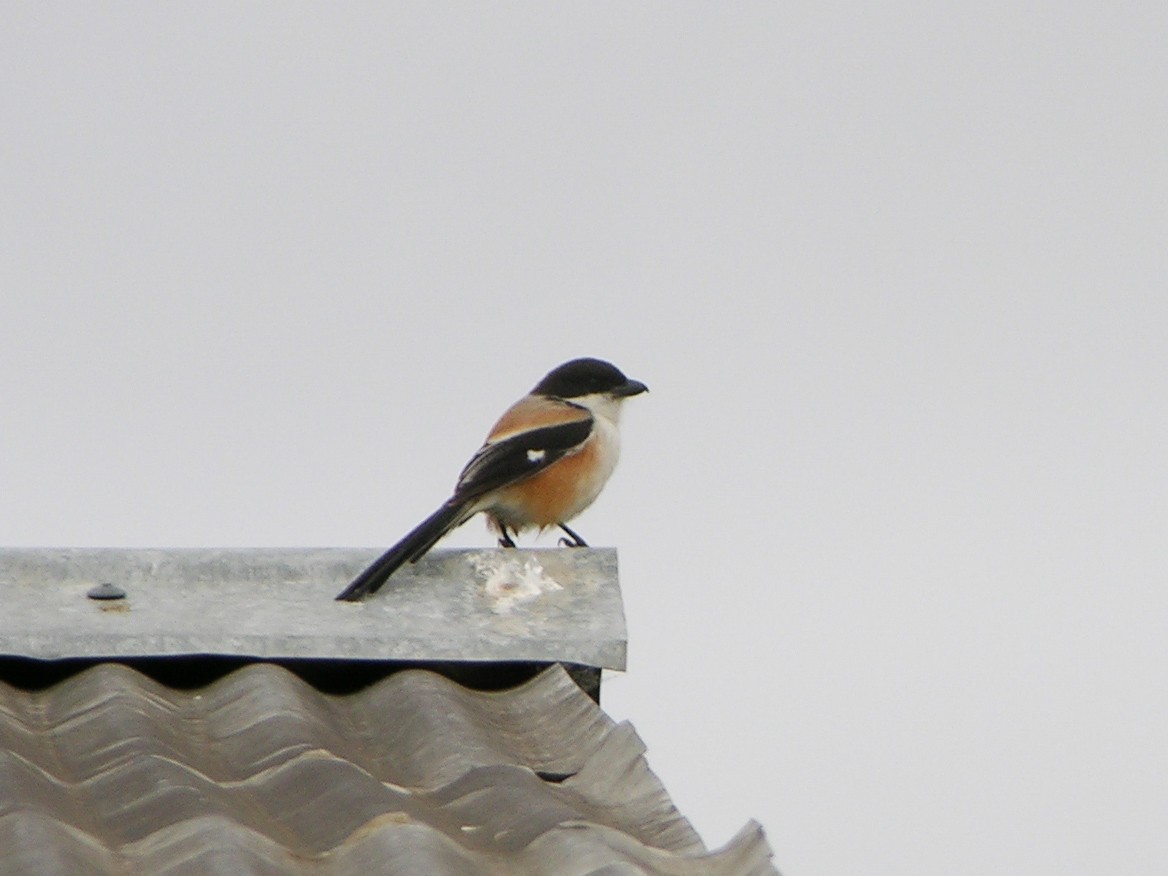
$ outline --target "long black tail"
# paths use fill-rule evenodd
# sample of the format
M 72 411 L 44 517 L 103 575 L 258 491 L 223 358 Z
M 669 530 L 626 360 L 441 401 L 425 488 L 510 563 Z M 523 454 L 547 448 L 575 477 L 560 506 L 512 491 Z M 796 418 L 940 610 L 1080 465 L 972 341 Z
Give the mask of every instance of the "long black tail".
M 399 567 L 422 556 L 442 537 L 461 522 L 466 509 L 466 503 L 450 500 L 432 514 L 389 549 L 360 574 L 337 596 L 337 600 L 358 601 L 368 594 L 376 592 Z

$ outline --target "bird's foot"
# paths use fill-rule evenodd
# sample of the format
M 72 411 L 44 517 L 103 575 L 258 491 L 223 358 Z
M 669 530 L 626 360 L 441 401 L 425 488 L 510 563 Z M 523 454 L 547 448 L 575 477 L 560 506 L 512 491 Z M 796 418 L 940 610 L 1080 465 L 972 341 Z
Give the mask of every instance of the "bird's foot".
M 567 538 L 562 537 L 559 541 L 559 544 L 564 547 L 576 548 L 583 547 L 588 547 L 588 544 L 575 532 L 564 524 L 561 523 L 557 526 L 567 534 Z

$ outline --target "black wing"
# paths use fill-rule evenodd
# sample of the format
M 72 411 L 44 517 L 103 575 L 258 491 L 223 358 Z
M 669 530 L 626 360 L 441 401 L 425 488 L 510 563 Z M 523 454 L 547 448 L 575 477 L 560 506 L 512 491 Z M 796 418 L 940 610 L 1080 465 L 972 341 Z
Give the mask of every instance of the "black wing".
M 488 492 L 534 475 L 578 448 L 584 443 L 592 432 L 593 420 L 589 418 L 527 431 L 483 446 L 461 472 L 453 499 L 464 500 L 476 498 Z

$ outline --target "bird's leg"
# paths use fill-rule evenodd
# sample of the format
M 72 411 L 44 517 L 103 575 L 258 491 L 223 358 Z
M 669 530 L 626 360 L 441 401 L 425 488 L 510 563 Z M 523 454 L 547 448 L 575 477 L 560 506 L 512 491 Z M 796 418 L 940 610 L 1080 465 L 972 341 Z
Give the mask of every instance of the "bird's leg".
M 560 544 L 565 547 L 588 547 L 587 543 L 575 532 L 565 524 L 561 523 L 556 525 L 571 538 L 560 538 Z
M 514 548 L 517 546 L 508 533 L 505 525 L 500 525 L 501 536 L 498 540 L 498 543 L 501 548 Z

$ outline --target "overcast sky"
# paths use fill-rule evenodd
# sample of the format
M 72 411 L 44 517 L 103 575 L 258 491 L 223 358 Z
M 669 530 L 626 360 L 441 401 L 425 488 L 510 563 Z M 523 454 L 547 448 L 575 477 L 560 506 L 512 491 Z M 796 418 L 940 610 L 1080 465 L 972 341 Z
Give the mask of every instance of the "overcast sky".
M 557 363 L 580 354 L 606 357 L 653 390 L 626 406 L 623 461 L 607 491 L 576 527 L 592 544 L 618 546 L 630 633 L 629 672 L 605 683 L 607 711 L 634 724 L 674 801 L 713 846 L 754 817 L 764 824 L 784 876 L 1155 873 L 1168 861 L 1168 379 L 1168 5 L 1061 3 L 100 3 L 2 2 L 0 9 L 0 539 L 6 545 L 230 546 L 387 545 L 437 506 L 499 412 Z M 477 520 L 447 539 L 450 546 L 490 544 Z

